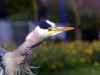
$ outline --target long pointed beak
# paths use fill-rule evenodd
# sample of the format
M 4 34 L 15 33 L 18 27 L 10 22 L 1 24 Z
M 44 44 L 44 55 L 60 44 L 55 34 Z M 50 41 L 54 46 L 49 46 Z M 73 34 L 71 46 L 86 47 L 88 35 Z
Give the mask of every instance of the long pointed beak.
M 50 36 L 52 36 L 63 32 L 73 30 L 75 28 L 71 27 L 54 27 L 56 28 L 52 28 L 51 31 L 49 31 Z
M 75 29 L 72 27 L 57 27 L 53 29 L 52 30 L 52 31 L 59 32 L 69 31 Z

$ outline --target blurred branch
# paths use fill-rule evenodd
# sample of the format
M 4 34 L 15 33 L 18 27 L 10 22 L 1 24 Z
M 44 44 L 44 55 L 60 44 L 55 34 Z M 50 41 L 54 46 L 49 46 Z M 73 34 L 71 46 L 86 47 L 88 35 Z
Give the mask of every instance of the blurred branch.
M 38 11 L 37 0 L 32 0 L 33 11 L 34 15 L 34 21 L 37 22 L 38 20 Z
M 81 24 L 79 11 L 78 5 L 77 1 L 79 0 L 73 0 L 74 4 L 74 10 L 76 18 L 76 22 L 78 26 L 79 25 Z
M 80 19 L 80 16 L 78 6 L 77 0 L 73 0 L 74 6 L 74 10 L 76 18 L 76 23 L 79 27 L 81 23 Z M 80 29 L 79 29 L 77 30 L 76 31 L 76 40 L 81 40 L 81 38 L 82 38 Z

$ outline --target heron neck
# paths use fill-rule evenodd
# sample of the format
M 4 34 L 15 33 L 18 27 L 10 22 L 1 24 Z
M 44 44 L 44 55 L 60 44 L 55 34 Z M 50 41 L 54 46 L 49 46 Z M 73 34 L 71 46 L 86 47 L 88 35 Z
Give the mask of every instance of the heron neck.
M 20 51 L 20 52 L 31 51 L 31 52 L 35 50 L 31 48 L 36 48 L 37 46 L 41 44 L 44 39 L 41 37 L 35 32 L 31 32 L 27 37 L 26 38 L 25 42 L 16 50 L 17 52 Z M 28 40 L 27 38 L 29 36 Z M 31 33 L 32 33 L 32 34 L 31 35 Z

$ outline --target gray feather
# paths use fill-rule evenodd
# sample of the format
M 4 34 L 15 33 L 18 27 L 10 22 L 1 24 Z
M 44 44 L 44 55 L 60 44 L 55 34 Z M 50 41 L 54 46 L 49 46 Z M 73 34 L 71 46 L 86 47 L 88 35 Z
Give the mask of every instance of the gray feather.
M 7 52 L 7 50 L 3 48 L 0 48 L 0 55 L 1 57 L 5 55 Z
M 4 75 L 4 67 L 3 69 L 2 64 L 1 61 L 2 63 L 2 58 L 7 52 L 7 50 L 3 48 L 0 47 L 0 75 Z

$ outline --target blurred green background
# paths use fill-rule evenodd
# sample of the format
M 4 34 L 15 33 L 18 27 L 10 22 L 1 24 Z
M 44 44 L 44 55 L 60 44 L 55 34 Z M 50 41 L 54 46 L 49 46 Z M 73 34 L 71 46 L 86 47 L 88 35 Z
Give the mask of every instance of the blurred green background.
M 48 19 L 56 23 L 57 24 L 63 25 L 63 18 L 60 16 L 64 15 L 64 14 L 61 13 L 61 1 L 64 2 L 65 14 L 65 19 L 66 21 L 65 26 L 72 26 L 76 28 L 76 30 L 69 32 L 68 31 L 67 42 L 63 41 L 63 39 L 59 38 L 56 37 L 55 40 L 49 39 L 45 42 L 38 48 L 37 49 L 35 53 L 33 53 L 32 65 L 39 67 L 39 73 L 37 74 L 42 75 L 99 75 L 100 73 L 100 0 L 0 0 L 0 24 L 2 24 L 2 20 L 8 24 L 8 22 L 9 22 L 13 25 L 8 28 L 12 28 L 13 31 L 10 31 L 12 29 L 8 29 L 10 33 L 12 35 L 8 38 L 11 38 L 11 40 L 13 41 L 9 43 L 9 39 L 0 37 L 1 41 L 6 39 L 6 41 L 0 42 L 1 43 L 0 45 L 10 51 L 15 49 L 23 42 L 25 37 L 30 30 L 30 28 L 28 31 L 27 21 L 31 21 L 33 25 L 33 23 L 37 24 L 40 20 L 44 19 Z M 2 33 L 6 36 L 7 30 L 6 33 Z M 13 34 L 13 40 L 11 37 L 12 37 Z M 0 26 L 1 29 L 0 30 L 3 28 Z M 5 30 L 2 32 L 5 32 L 6 28 Z M 2 36 L 1 34 L 0 32 L 0 36 Z
M 37 51 L 33 53 L 33 57 L 32 62 L 31 64 L 36 67 L 39 67 L 36 70 L 37 73 L 39 71 L 38 75 L 67 75 L 65 74 L 72 75 L 99 75 L 100 73 L 100 41 L 94 41 L 90 43 L 91 42 L 84 41 L 76 42 L 78 41 L 74 42 L 76 41 L 72 42 L 69 42 L 65 43 L 61 42 L 57 43 L 59 42 L 52 44 L 54 43 L 49 43 L 45 42 L 36 50 Z M 3 47 L 11 51 L 12 50 L 16 49 L 16 45 L 11 46 L 11 47 L 6 44 Z

